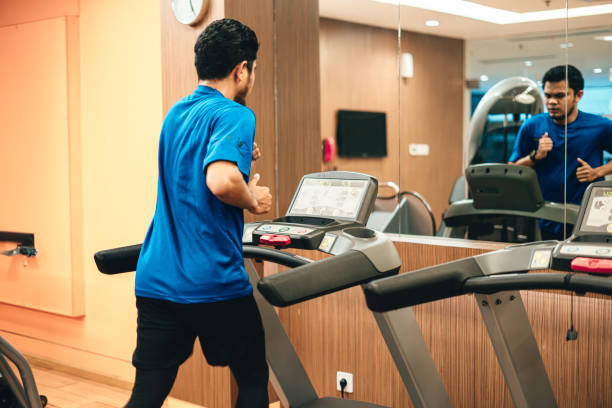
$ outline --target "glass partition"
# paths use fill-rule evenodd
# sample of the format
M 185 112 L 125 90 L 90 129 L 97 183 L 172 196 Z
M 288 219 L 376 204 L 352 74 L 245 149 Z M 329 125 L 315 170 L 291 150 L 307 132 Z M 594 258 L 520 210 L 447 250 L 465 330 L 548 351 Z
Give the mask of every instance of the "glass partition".
M 566 129 L 566 189 L 565 193 L 569 212 L 572 204 L 579 205 L 587 185 L 604 177 L 608 178 L 612 170 L 608 169 L 608 163 L 612 157 L 612 104 L 612 1 L 587 2 L 572 0 L 568 2 L 570 8 L 567 23 L 568 64 L 575 68 L 584 81 L 582 92 L 574 90 L 577 81 L 573 77 L 577 72 L 570 67 L 568 71 L 568 109 L 578 111 L 576 117 L 569 113 Z M 586 9 L 594 11 L 587 17 L 573 17 L 577 8 L 585 5 L 592 6 Z M 571 234 L 571 228 L 566 233 Z

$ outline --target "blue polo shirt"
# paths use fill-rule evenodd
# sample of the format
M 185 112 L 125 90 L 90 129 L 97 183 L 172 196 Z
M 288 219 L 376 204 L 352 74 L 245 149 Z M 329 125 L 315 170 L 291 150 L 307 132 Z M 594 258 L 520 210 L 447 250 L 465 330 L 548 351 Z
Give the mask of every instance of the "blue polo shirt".
M 550 117 L 548 113 L 541 113 L 530 118 L 521 126 L 509 161 L 513 162 L 527 155 L 533 150 L 538 148 L 539 138 L 547 132 L 553 143 L 553 149 L 548 153 L 546 158 L 536 163 L 534 167 L 545 201 L 564 203 L 564 194 L 565 126 L 556 124 Z M 567 202 L 579 205 L 588 184 L 578 181 L 575 171 L 582 165 L 577 161 L 577 157 L 587 162 L 591 167 L 595 168 L 603 165 L 603 151 L 612 151 L 612 121 L 604 117 L 579 111 L 576 120 L 567 125 Z M 544 223 L 543 228 L 553 232 L 558 232 L 560 225 L 556 223 Z
M 248 182 L 250 170 L 256 117 L 251 110 L 225 97 L 215 89 L 201 85 L 192 94 L 176 103 L 167 114 L 160 134 L 158 164 L 159 168 L 157 200 L 155 213 L 145 238 L 137 266 L 135 292 L 137 296 L 167 300 L 179 303 L 215 302 L 245 296 L 252 292 L 242 257 L 243 210 L 224 203 L 211 193 L 206 184 L 206 168 L 210 163 L 220 160 L 234 162 Z

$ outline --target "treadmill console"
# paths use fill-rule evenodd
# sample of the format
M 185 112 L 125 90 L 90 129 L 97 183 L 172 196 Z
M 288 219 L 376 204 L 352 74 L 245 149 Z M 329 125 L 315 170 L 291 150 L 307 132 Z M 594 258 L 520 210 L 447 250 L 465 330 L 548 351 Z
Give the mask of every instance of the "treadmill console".
M 245 225 L 242 244 L 256 245 L 261 244 L 277 247 L 288 247 L 302 249 L 317 249 L 331 254 L 333 246 L 341 244 L 340 234 L 335 234 L 331 231 L 339 232 L 347 228 L 364 226 L 373 208 L 378 186 L 376 178 L 364 174 L 349 172 L 333 171 L 305 175 L 301 180 L 286 215 L 271 221 L 256 222 Z
M 578 221 L 571 237 L 557 245 L 553 252 L 553 260 L 552 265 L 553 269 L 608 274 L 612 273 L 612 181 L 602 181 L 591 184 L 587 189 L 584 196 L 578 217 Z

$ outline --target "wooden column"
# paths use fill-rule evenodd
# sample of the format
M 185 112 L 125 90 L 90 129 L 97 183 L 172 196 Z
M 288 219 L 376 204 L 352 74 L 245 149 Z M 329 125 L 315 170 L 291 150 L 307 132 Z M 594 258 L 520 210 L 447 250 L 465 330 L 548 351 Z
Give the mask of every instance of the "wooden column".
M 173 17 L 170 0 L 161 0 L 162 68 L 163 110 L 165 115 L 175 102 L 192 92 L 197 85 L 197 76 L 194 65 L 193 47 L 198 35 L 210 22 L 223 17 L 237 19 L 252 28 L 257 34 L 260 44 L 257 65 L 255 86 L 247 99 L 248 106 L 255 112 L 257 119 L 255 139 L 262 152 L 262 157 L 255 165 L 253 171 L 261 174 L 261 184 L 271 188 L 275 203 L 272 213 L 256 217 L 247 213 L 246 220 L 269 219 L 285 214 L 299 180 L 304 174 L 319 171 L 321 162 L 319 66 L 319 20 L 317 0 L 211 0 L 211 7 L 204 21 L 196 27 L 182 25 Z M 227 368 L 210 368 L 205 362 L 197 344 L 194 354 L 181 368 L 171 395 L 179 398 L 210 407 L 230 406 L 236 393 L 231 384 L 231 376 Z

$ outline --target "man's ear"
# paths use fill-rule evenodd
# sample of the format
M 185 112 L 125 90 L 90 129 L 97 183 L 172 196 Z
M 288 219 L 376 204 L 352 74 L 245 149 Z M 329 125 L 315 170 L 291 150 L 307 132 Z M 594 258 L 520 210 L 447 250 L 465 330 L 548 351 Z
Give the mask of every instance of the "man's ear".
M 576 92 L 575 97 L 577 103 L 582 97 L 583 95 L 583 90 L 579 90 L 581 91 Z
M 240 82 L 248 78 L 248 74 L 249 74 L 246 60 L 242 61 L 236 65 L 232 73 L 234 77 L 237 82 Z

